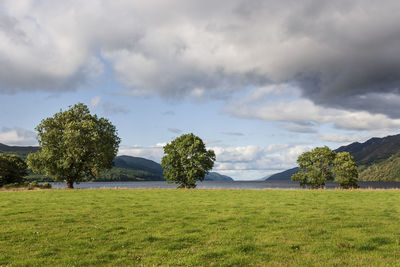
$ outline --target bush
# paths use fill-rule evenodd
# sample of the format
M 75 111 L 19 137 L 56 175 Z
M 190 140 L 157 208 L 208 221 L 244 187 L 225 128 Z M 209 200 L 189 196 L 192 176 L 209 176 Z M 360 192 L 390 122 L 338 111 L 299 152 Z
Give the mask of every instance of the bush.
M 42 186 L 36 181 L 31 182 L 28 186 L 28 190 L 31 190 L 36 188 L 40 188 Z
M 0 187 L 4 185 L 15 184 L 15 183 L 19 184 L 23 182 L 24 178 L 27 174 L 27 166 L 24 160 L 23 160 L 19 157 L 15 155 L 0 154 Z
M 47 189 L 51 189 L 52 187 L 52 186 L 49 182 L 43 183 L 45 184 L 40 184 L 36 181 L 34 181 L 30 183 L 29 182 L 17 183 L 12 183 L 4 185 L 3 184 L 3 188 L 7 189 L 18 188 L 27 188 L 28 190 L 32 190 L 36 188 Z
M 19 183 L 9 183 L 11 184 L 7 184 L 3 185 L 3 188 L 9 189 L 12 188 L 16 188 L 21 187 L 21 184 Z
M 42 186 L 42 188 L 47 189 L 51 189 L 52 187 L 52 186 L 49 182 L 45 182 Z

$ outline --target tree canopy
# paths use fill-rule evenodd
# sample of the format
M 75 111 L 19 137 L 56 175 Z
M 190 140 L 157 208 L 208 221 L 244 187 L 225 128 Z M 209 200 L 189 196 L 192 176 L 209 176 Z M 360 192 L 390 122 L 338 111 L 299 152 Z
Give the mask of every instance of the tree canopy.
M 17 156 L 18 155 L 0 154 L 0 187 L 7 184 L 16 183 L 21 183 L 26 175 L 27 175 L 27 165 L 24 160 Z
M 35 172 L 40 173 L 44 173 L 48 176 L 53 177 L 55 181 L 65 181 L 68 188 L 73 188 L 73 183 L 82 181 L 89 178 L 97 177 L 101 171 L 112 168 L 113 164 L 113 160 L 117 154 L 120 141 L 115 127 L 106 118 L 98 118 L 97 115 L 91 115 L 87 106 L 79 102 L 65 111 L 61 110 L 52 117 L 42 120 L 40 124 L 36 127 L 38 134 L 38 140 L 41 151 L 29 154 L 27 159 L 29 167 Z
M 338 182 L 340 188 L 358 188 L 357 182 L 358 178 L 358 168 L 355 162 L 353 157 L 347 152 L 341 152 L 336 154 L 333 165 L 333 171 L 335 175 L 335 181 Z
M 164 146 L 164 154 L 161 164 L 164 169 L 164 176 L 167 181 L 171 183 L 177 183 L 179 188 L 196 188 L 196 181 L 202 181 L 206 175 L 212 168 L 216 158 L 213 150 L 207 150 L 202 140 L 198 137 L 191 133 L 192 134 L 184 134 L 171 142 Z
M 307 186 L 314 189 L 324 187 L 326 182 L 333 180 L 338 183 L 340 188 L 352 188 L 357 187 L 358 169 L 353 157 L 347 152 L 336 153 L 326 146 L 322 147 L 318 147 L 309 152 L 305 152 L 298 157 L 297 161 L 299 165 L 299 171 L 292 175 L 291 179 L 295 181 L 299 181 L 300 185 L 304 187 Z
M 301 186 L 308 186 L 311 188 L 321 188 L 325 186 L 325 182 L 333 179 L 332 169 L 333 161 L 335 158 L 335 153 L 326 146 L 322 147 L 318 147 L 309 152 L 305 152 L 298 157 L 297 161 L 299 165 L 299 171 L 292 176 L 292 180 L 299 181 Z

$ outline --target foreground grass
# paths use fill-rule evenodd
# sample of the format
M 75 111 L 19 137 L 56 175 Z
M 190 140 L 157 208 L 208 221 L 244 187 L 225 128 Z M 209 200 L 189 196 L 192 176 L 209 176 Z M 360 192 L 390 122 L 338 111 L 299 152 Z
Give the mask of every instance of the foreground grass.
M 171 265 L 198 266 L 289 265 L 400 265 L 400 190 L 376 191 L 355 191 L 261 190 L 164 190 L 65 190 L 0 192 L 0 265 L 74 265 L 78 266 L 97 265 Z

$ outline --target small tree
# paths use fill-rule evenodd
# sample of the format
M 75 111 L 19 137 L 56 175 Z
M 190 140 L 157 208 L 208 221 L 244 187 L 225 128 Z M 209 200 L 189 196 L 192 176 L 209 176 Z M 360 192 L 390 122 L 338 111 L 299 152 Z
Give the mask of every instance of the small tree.
M 320 188 L 324 188 L 326 181 L 333 180 L 332 168 L 336 153 L 334 152 L 326 146 L 323 147 L 318 147 L 309 152 L 305 152 L 299 156 L 297 161 L 299 165 L 299 172 L 292 175 L 291 179 L 295 181 L 299 181 L 300 185 L 304 187 L 307 186 L 313 189 Z
M 91 115 L 87 106 L 81 103 L 78 103 L 67 110 L 58 112 L 52 117 L 43 120 L 36 128 L 38 132 L 38 140 L 42 150 L 28 155 L 28 166 L 35 172 L 45 172 L 49 177 L 54 177 L 55 181 L 65 181 L 67 184 L 67 188 L 73 188 L 73 183 L 83 181 L 84 179 L 97 177 L 101 171 L 112 168 L 113 164 L 113 160 L 117 154 L 120 141 L 115 128 L 106 118 L 99 118 L 95 115 Z
M 177 183 L 179 188 L 195 188 L 197 179 L 198 180 L 202 181 L 207 173 L 212 169 L 215 159 L 216 159 L 214 151 L 210 150 L 206 150 L 205 144 L 203 142 L 200 138 L 191 133 L 192 134 L 185 134 L 181 136 L 164 146 L 164 154 L 161 164 L 164 169 L 164 175 L 166 180 L 170 183 Z
M 27 175 L 27 165 L 24 160 L 23 160 L 19 157 L 15 155 L 0 154 L 0 187 L 6 184 L 17 183 L 22 183 L 24 179 L 25 178 L 23 177 Z
M 348 189 L 349 188 L 358 188 L 357 179 L 358 181 L 358 168 L 355 162 L 353 157 L 347 152 L 341 152 L 336 155 L 333 163 L 334 167 L 333 166 L 333 171 L 335 175 L 335 182 L 338 182 L 340 188 Z

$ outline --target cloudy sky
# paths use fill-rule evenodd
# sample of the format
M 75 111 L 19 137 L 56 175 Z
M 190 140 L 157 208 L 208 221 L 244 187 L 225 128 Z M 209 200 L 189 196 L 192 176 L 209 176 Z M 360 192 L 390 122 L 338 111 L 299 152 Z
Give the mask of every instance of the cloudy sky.
M 145 0 L 84 0 L 1 0 L 0 5 L 0 142 L 10 145 L 37 145 L 34 128 L 43 119 L 78 102 L 87 103 L 93 113 L 109 118 L 117 128 L 122 141 L 119 154 L 145 157 L 160 162 L 163 153 L 162 146 L 183 133 L 192 132 L 199 136 L 216 152 L 217 160 L 214 170 L 237 179 L 250 179 L 259 178 L 295 166 L 298 154 L 317 146 L 326 145 L 333 148 L 356 141 L 364 141 L 370 137 L 397 134 L 400 123 L 400 1 L 344 0 L 329 1 L 311 0 L 201 0 Z

